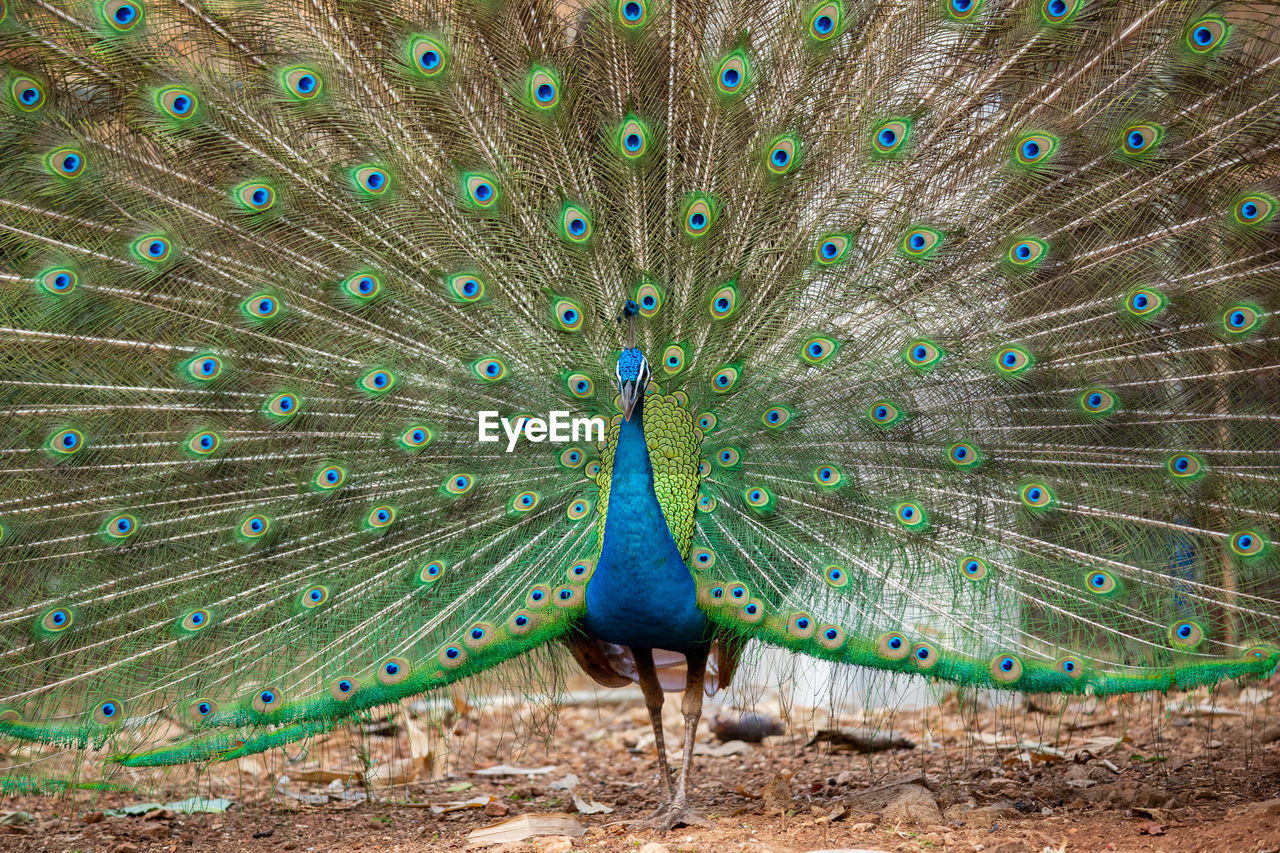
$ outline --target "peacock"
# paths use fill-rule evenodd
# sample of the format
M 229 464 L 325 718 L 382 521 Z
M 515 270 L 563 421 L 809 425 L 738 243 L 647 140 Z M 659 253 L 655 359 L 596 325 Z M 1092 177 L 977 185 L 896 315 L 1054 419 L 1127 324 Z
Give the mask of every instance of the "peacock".
M 978 688 L 1093 695 L 1178 690 L 1272 673 L 1280 648 L 1280 7 L 1246 0 L 208 0 L 8 0 L 0 8 L 0 738 L 7 742 L 5 791 L 101 785 L 129 769 L 226 761 L 305 741 L 376 709 L 513 662 L 530 691 L 559 651 L 604 686 L 639 683 L 654 725 L 661 804 L 649 827 L 703 824 L 686 791 L 703 697 L 727 686 L 752 640 L 818 659 Z M 665 691 L 683 690 L 683 772 L 669 773 L 660 715 Z M 510 435 L 485 441 L 485 417 Z

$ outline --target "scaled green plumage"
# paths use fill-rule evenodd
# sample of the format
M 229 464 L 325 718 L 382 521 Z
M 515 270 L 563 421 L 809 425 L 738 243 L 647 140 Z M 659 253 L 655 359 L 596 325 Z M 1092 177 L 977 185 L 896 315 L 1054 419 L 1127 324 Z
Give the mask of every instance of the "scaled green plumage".
M 603 443 L 477 442 L 477 413 L 614 417 L 621 305 L 637 300 L 636 342 L 654 369 L 644 429 L 663 515 L 696 580 L 699 604 L 727 641 L 756 639 L 831 660 L 997 688 L 1100 693 L 1175 689 L 1273 671 L 1280 657 L 1280 288 L 1280 15 L 1271 3 L 1162 0 L 915 0 L 807 3 L 468 0 L 413 5 L 387 0 L 113 0 L 0 6 L 0 735 L 66 749 L 102 747 L 130 766 L 228 759 L 309 737 L 367 709 L 433 689 L 580 633 L 586 587 L 601 549 L 616 426 Z M 3 771 L 15 780 L 39 775 L 41 760 L 18 756 Z M 180 741 L 157 742 L 160 715 L 183 721 Z

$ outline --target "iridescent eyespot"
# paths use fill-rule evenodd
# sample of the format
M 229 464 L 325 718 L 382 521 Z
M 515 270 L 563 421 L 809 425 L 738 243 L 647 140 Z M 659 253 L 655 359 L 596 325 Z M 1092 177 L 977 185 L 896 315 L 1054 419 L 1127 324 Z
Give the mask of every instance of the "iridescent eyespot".
M 450 494 L 457 495 L 461 495 L 466 493 L 472 489 L 474 485 L 474 478 L 470 474 L 462 473 L 458 473 L 446 478 L 442 486 L 444 490 Z
M 946 453 L 948 462 L 959 469 L 970 469 L 975 467 L 983 461 L 981 453 L 975 445 L 967 442 L 956 442 L 947 447 Z
M 1186 481 L 1193 480 L 1203 475 L 1207 470 L 1202 459 L 1195 453 L 1183 452 L 1173 454 L 1166 462 L 1166 471 L 1176 480 L 1182 480 Z
M 391 686 L 403 682 L 409 675 L 411 670 L 409 662 L 405 658 L 393 657 L 384 661 L 379 667 L 377 673 L 377 679 L 382 685 Z
M 766 612 L 763 603 L 756 599 L 752 599 L 742 606 L 740 619 L 749 624 L 758 624 L 764 619 Z
M 739 450 L 733 447 L 726 447 L 718 451 L 714 457 L 718 465 L 723 468 L 729 469 L 738 465 L 741 457 Z
M 320 585 L 315 585 L 303 591 L 300 595 L 298 601 L 299 605 L 306 609 L 314 609 L 326 603 L 329 599 L 330 594 L 327 587 Z
M 594 561 L 587 559 L 582 559 L 574 562 L 566 571 L 566 578 L 570 583 L 583 584 L 591 578 L 594 572 L 595 565 Z
M 194 721 L 198 721 L 202 720 L 216 712 L 218 708 L 217 703 L 212 700 L 205 698 L 201 698 L 190 703 L 187 707 L 188 716 Z
M 815 337 L 807 340 L 803 343 L 800 354 L 804 362 L 811 365 L 821 364 L 830 360 L 836 353 L 840 345 L 838 341 L 825 337 Z
M 276 395 L 269 400 L 266 407 L 268 414 L 278 418 L 292 418 L 300 408 L 300 399 L 294 394 L 284 392 Z
M 988 564 L 983 559 L 973 556 L 966 556 L 959 559 L 958 563 L 963 576 L 970 580 L 977 581 L 985 578 L 989 570 Z
M 1021 677 L 1023 670 L 1022 664 L 1016 657 L 1009 655 L 1000 655 L 992 660 L 989 667 L 989 672 L 994 680 L 1001 683 L 1010 684 L 1017 682 Z
M 457 273 L 446 277 L 446 284 L 450 297 L 460 302 L 469 303 L 479 302 L 484 299 L 486 290 L 483 278 L 469 273 Z
M 120 514 L 108 520 L 104 528 L 104 532 L 109 538 L 117 540 L 125 540 L 135 535 L 139 527 L 138 523 L 135 517 L 129 514 Z
M 894 507 L 894 515 L 899 524 L 909 530 L 916 530 L 927 526 L 928 522 L 927 514 L 916 502 L 909 501 L 897 503 Z
M 153 235 L 140 238 L 134 242 L 133 247 L 136 256 L 147 263 L 158 264 L 169 258 L 172 248 L 170 241 L 162 236 Z
M 743 498 L 750 509 L 761 514 L 772 511 L 776 505 L 776 498 L 770 490 L 763 485 L 747 486 L 743 493 Z
M 527 83 L 527 92 L 533 105 L 540 109 L 553 109 L 560 101 L 560 84 L 557 76 L 551 70 L 535 66 L 531 71 Z
M 902 352 L 902 357 L 910 367 L 921 372 L 926 372 L 932 369 L 944 356 L 944 352 L 932 341 L 924 339 L 919 339 L 908 344 Z
M 74 621 L 74 614 L 68 607 L 56 607 L 46 612 L 39 621 L 39 625 L 42 630 L 49 633 L 59 633 L 70 628 Z
M 937 650 L 932 644 L 924 642 L 919 642 L 914 645 L 911 650 L 911 656 L 915 666 L 919 669 L 930 669 L 938 663 L 940 656 Z
M 242 311 L 252 320 L 269 320 L 277 316 L 281 309 L 281 302 L 273 295 L 265 293 L 259 293 L 250 297 L 242 303 Z
M 899 153 L 905 144 L 909 136 L 911 128 L 911 123 L 907 118 L 888 120 L 874 128 L 872 134 L 872 143 L 874 153 L 879 156 L 886 157 Z
M 492 207 L 498 199 L 499 195 L 498 184 L 491 175 L 475 173 L 463 173 L 462 178 L 462 189 L 465 199 L 470 206 L 481 209 Z
M 815 249 L 815 259 L 820 265 L 829 266 L 838 263 L 845 258 L 847 252 L 851 242 L 851 236 L 847 234 L 833 234 L 822 237 Z
M 1064 657 L 1055 662 L 1054 667 L 1056 670 L 1074 679 L 1081 679 L 1085 674 L 1085 669 L 1083 664 L 1079 659 L 1072 657 Z
M 490 624 L 482 622 L 473 625 L 465 631 L 463 641 L 466 646 L 471 649 L 480 649 L 488 645 L 494 638 L 494 629 Z
M 580 331 L 583 326 L 585 314 L 580 305 L 571 299 L 562 297 L 552 300 L 551 313 L 553 320 L 560 330 L 571 332 Z
M 445 570 L 445 563 L 440 560 L 431 560 L 423 565 L 420 569 L 417 575 L 418 581 L 426 586 L 435 583 L 443 574 Z
M 392 507 L 383 505 L 373 508 L 366 518 L 366 523 L 368 527 L 376 529 L 384 528 L 390 525 L 394 520 L 396 516 L 396 510 Z
M 432 439 L 433 435 L 429 427 L 415 424 L 404 430 L 398 438 L 400 444 L 408 450 L 418 450 L 428 445 Z
M 534 626 L 534 613 L 526 611 L 517 611 L 507 620 L 507 629 L 509 633 L 517 636 L 526 634 L 532 630 Z
M 877 426 L 884 428 L 892 426 L 899 422 L 904 416 L 900 408 L 895 404 L 886 400 L 882 400 L 871 405 L 867 410 L 868 418 Z
M 582 451 L 576 447 L 569 447 L 559 452 L 557 456 L 558 464 L 565 468 L 572 470 L 581 467 L 585 461 L 585 457 Z
M 698 428 L 702 430 L 704 434 L 714 431 L 718 425 L 718 418 L 713 412 L 704 412 L 698 415 L 697 424 Z
M 359 683 L 354 678 L 348 677 L 342 677 L 331 683 L 329 690 L 330 695 L 335 699 L 339 701 L 344 701 L 350 698 L 359 688 Z
M 366 272 L 353 275 L 344 280 L 341 284 L 342 291 L 359 303 L 366 303 L 377 297 L 381 290 L 381 283 L 379 278 L 376 274 Z
M 1235 304 L 1227 307 L 1222 313 L 1222 325 L 1225 331 L 1232 335 L 1244 335 L 1255 331 L 1262 323 L 1264 316 L 1263 312 L 1255 306 L 1247 304 Z
M 80 176 L 84 170 L 86 161 L 82 152 L 73 148 L 59 148 L 46 155 L 44 162 L 47 170 L 55 176 L 68 179 L 73 179 Z
M 806 639 L 812 636 L 816 630 L 817 625 L 813 618 L 807 613 L 800 612 L 792 614 L 788 620 L 786 631 L 789 636 L 800 639 Z
M 907 256 L 918 260 L 926 258 L 932 254 L 942 242 L 943 236 L 942 232 L 929 228 L 917 228 L 908 232 L 903 238 L 901 245 L 901 249 Z
M 17 108 L 24 112 L 31 112 L 41 108 L 44 104 L 47 96 L 44 88 L 39 82 L 32 78 L 24 75 L 18 75 L 13 78 L 10 84 L 10 95 Z
M 699 461 L 697 472 L 700 478 L 707 478 L 711 473 L 711 463 L 705 459 Z
M 467 654 L 465 650 L 455 645 L 449 645 L 440 649 L 437 658 L 440 664 L 446 668 L 453 669 L 461 666 L 467 661 Z
M 893 661 L 904 660 L 910 653 L 910 646 L 907 640 L 901 633 L 891 632 L 880 637 L 877 642 L 877 653 L 882 659 Z
M 262 537 L 268 532 L 271 525 L 270 521 L 265 515 L 255 514 L 243 520 L 239 526 L 238 531 L 241 536 L 247 539 L 257 539 Z
M 65 295 L 71 293 L 75 288 L 78 282 L 78 275 L 70 268 L 53 268 L 41 272 L 36 278 L 37 283 L 45 292 L 56 295 Z
M 1096 388 L 1084 390 L 1078 398 L 1078 403 L 1085 414 L 1094 417 L 1100 417 L 1113 413 L 1118 406 L 1118 400 L 1112 393 L 1104 389 Z
M 577 204 L 567 202 L 563 207 L 559 221 L 561 236 L 565 239 L 576 244 L 583 244 L 590 240 L 593 230 L 591 217 L 585 208 Z
M 731 601 L 741 603 L 750 599 L 750 590 L 743 584 L 735 583 L 730 586 L 728 590 L 728 596 Z
M 384 393 L 392 389 L 397 381 L 397 377 L 392 371 L 381 368 L 376 368 L 363 375 L 356 384 L 359 389 L 375 395 Z
M 697 507 L 700 512 L 707 513 L 713 512 L 719 504 L 714 496 L 704 493 L 700 493 L 698 500 Z
M 1029 508 L 1037 510 L 1048 508 L 1055 501 L 1055 496 L 1052 490 L 1045 484 L 1032 482 L 1022 486 L 1019 491 L 1019 498 L 1022 503 Z
M 1008 262 L 1019 268 L 1030 268 L 1036 266 L 1044 260 L 1048 249 L 1048 243 L 1038 238 L 1027 237 L 1018 240 L 1011 246 L 1006 255 Z
M 740 377 L 740 369 L 736 366 L 725 366 L 716 372 L 713 376 L 711 381 L 712 391 L 719 394 L 727 393 L 733 389 Z
M 274 205 L 276 196 L 274 189 L 265 183 L 247 183 L 241 185 L 234 190 L 233 197 L 244 209 L 256 212 L 262 212 L 268 210 Z
M 1276 212 L 1276 201 L 1268 196 L 1258 195 L 1249 195 L 1236 202 L 1233 211 L 1236 221 L 1245 225 L 1254 226 L 1262 224 L 1270 220 Z
M 49 450 L 58 455 L 69 456 L 79 452 L 85 445 L 84 435 L 78 430 L 70 428 L 54 433 L 49 439 L 47 443 Z
M 1123 155 L 1133 158 L 1140 158 L 1150 155 L 1163 139 L 1164 129 L 1158 125 L 1144 124 L 1135 124 L 1122 129 L 1120 150 Z
M 1017 346 L 1010 345 L 998 350 L 992 359 L 999 374 L 1007 376 L 1017 376 L 1027 371 L 1033 365 L 1034 360 L 1028 351 Z
M 585 473 L 588 479 L 596 479 L 600 474 L 602 469 L 600 463 L 597 461 L 592 461 L 585 467 Z
M 808 21 L 808 32 L 811 37 L 820 42 L 825 42 L 838 34 L 843 20 L 843 5 L 837 0 L 832 0 L 821 5 L 810 14 Z
M 197 381 L 204 382 L 210 381 L 220 376 L 223 368 L 222 362 L 216 355 L 204 354 L 186 361 L 186 372 L 189 377 Z
M 566 608 L 576 607 L 581 598 L 580 591 L 568 586 L 560 586 L 553 593 L 552 601 L 557 607 Z
M 750 70 L 749 58 L 743 50 L 735 50 L 722 60 L 717 68 L 715 78 L 718 91 L 724 95 L 735 95 L 742 92 L 749 80 Z
M 682 226 L 686 234 L 691 237 L 700 237 L 706 235 L 710 230 L 715 221 L 717 208 L 708 197 L 697 195 L 691 197 L 684 207 L 682 215 Z
M 761 421 L 767 428 L 774 429 L 780 429 L 788 424 L 794 415 L 794 411 L 786 406 L 773 406 L 766 410 L 761 417 Z
M 1105 596 L 1116 592 L 1119 587 L 1118 583 L 1114 576 L 1106 571 L 1097 570 L 1087 574 L 1085 581 L 1086 588 L 1094 594 Z
M 114 30 L 118 32 L 127 32 L 137 27 L 144 17 L 144 11 L 142 5 L 136 0 L 106 0 L 99 9 L 104 21 Z
M 378 196 L 384 194 L 390 186 L 390 179 L 388 173 L 383 167 L 374 165 L 363 165 L 352 170 L 351 178 L 355 187 L 363 193 L 373 196 Z
M 1162 311 L 1166 305 L 1166 298 L 1161 292 L 1147 288 L 1140 288 L 1130 292 L 1125 298 L 1125 308 L 1132 316 L 1143 318 L 1154 316 Z
M 588 516 L 591 511 L 592 505 L 590 501 L 586 499 L 577 499 L 570 502 L 566 511 L 566 515 L 570 521 L 578 521 Z
M 125 719 L 125 709 L 123 704 L 115 700 L 107 700 L 97 705 L 92 714 L 94 721 L 101 725 L 117 725 Z
M 647 149 L 649 137 L 647 125 L 634 115 L 629 115 L 617 132 L 615 143 L 620 154 L 629 160 L 636 160 L 644 155 Z
M 616 12 L 619 23 L 628 28 L 636 28 L 645 23 L 648 13 L 647 4 L 642 0 L 616 0 Z
M 1185 649 L 1193 649 L 1200 645 L 1205 638 L 1204 629 L 1197 623 L 1187 620 L 1182 620 L 1172 624 L 1169 629 L 1168 635 L 1171 645 Z
M 965 21 L 973 19 L 983 6 L 984 0 L 941 0 L 944 10 L 950 18 L 960 21 Z
M 694 547 L 690 553 L 690 557 L 693 567 L 699 571 L 705 571 L 713 567 L 716 562 L 716 555 L 710 550 L 703 547 Z
M 158 110 L 173 119 L 182 120 L 190 118 L 195 114 L 199 103 L 196 94 L 188 89 L 176 86 L 170 86 L 157 90 L 154 101 Z
M 1186 33 L 1186 44 L 1194 53 L 1203 54 L 1211 52 L 1221 47 L 1225 43 L 1230 32 L 1230 27 L 1225 19 L 1215 16 L 1207 16 L 1192 23 Z
M 765 164 L 769 172 L 775 175 L 780 175 L 788 173 L 795 167 L 798 157 L 800 148 L 798 138 L 791 134 L 785 134 L 776 138 L 771 142 L 766 155 Z
M 842 484 L 844 478 L 841 469 L 832 464 L 826 464 L 815 468 L 812 475 L 814 482 L 821 487 L 829 489 L 833 489 Z
M 525 491 L 512 498 L 510 505 L 510 509 L 518 513 L 528 512 L 536 508 L 540 500 L 540 496 L 537 492 L 529 491 Z
M 712 318 L 716 320 L 722 320 L 727 319 L 733 315 L 737 306 L 738 298 L 738 290 L 735 282 L 729 282 L 722 286 L 712 293 L 708 303 L 708 307 Z
M 645 281 L 639 284 L 634 291 L 633 298 L 639 309 L 641 316 L 648 317 L 654 317 L 665 303 L 662 289 L 654 282 Z
M 1016 142 L 1014 152 L 1014 160 L 1016 164 L 1023 166 L 1042 166 L 1046 164 L 1057 149 L 1059 142 L 1058 138 L 1046 133 L 1034 133 L 1020 137 Z
M 1229 545 L 1232 552 L 1238 556 L 1246 558 L 1252 558 L 1261 555 L 1266 549 L 1268 543 L 1265 537 L 1258 531 L 1250 529 L 1238 531 L 1230 536 Z
M 316 475 L 313 482 L 316 487 L 325 491 L 336 489 L 345 484 L 347 477 L 346 469 L 336 465 L 331 465 L 322 468 Z
M 1050 24 L 1060 24 L 1065 23 L 1071 19 L 1083 4 L 1084 0 L 1041 0 L 1041 13 L 1045 21 Z
M 213 453 L 219 448 L 221 439 L 216 432 L 205 430 L 197 433 L 187 440 L 186 447 L 189 451 L 201 456 L 206 456 Z
M 440 74 L 446 67 L 448 60 L 448 54 L 443 43 L 429 36 L 419 35 L 410 39 L 407 50 L 409 59 L 412 66 L 418 73 L 428 77 L 434 77 Z
M 847 570 L 841 566 L 837 565 L 829 565 L 824 568 L 824 578 L 828 584 L 834 587 L 839 588 L 847 586 L 849 582 L 849 576 Z
M 492 383 L 505 379 L 507 375 L 507 370 L 504 362 L 497 358 L 484 358 L 473 363 L 472 368 L 474 374 L 483 382 Z
M 318 73 L 311 69 L 304 66 L 294 66 L 282 70 L 279 78 L 284 91 L 296 100 L 303 101 L 310 101 L 319 95 L 323 87 L 322 79 Z
M 570 373 L 564 376 L 564 385 L 567 391 L 573 396 L 582 399 L 591 397 L 595 391 L 594 381 L 585 373 Z

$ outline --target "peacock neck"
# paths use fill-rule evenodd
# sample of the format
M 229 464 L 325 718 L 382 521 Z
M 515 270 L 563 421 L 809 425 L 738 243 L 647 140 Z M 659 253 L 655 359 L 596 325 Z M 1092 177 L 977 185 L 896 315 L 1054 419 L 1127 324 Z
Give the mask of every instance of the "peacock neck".
M 630 419 L 622 422 L 614 454 L 601 556 L 586 591 L 587 613 L 584 627 L 597 639 L 628 646 L 684 651 L 706 643 L 708 624 L 696 605 L 696 586 L 670 531 L 654 490 L 653 472 L 644 435 L 642 401 Z

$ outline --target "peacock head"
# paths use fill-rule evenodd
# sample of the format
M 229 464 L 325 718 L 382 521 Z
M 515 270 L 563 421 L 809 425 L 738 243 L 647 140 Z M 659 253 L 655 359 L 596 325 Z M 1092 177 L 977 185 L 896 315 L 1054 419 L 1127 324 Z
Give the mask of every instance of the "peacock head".
M 616 368 L 616 373 L 624 418 L 629 421 L 638 402 L 643 399 L 651 374 L 648 363 L 639 348 L 630 347 L 621 351 Z

